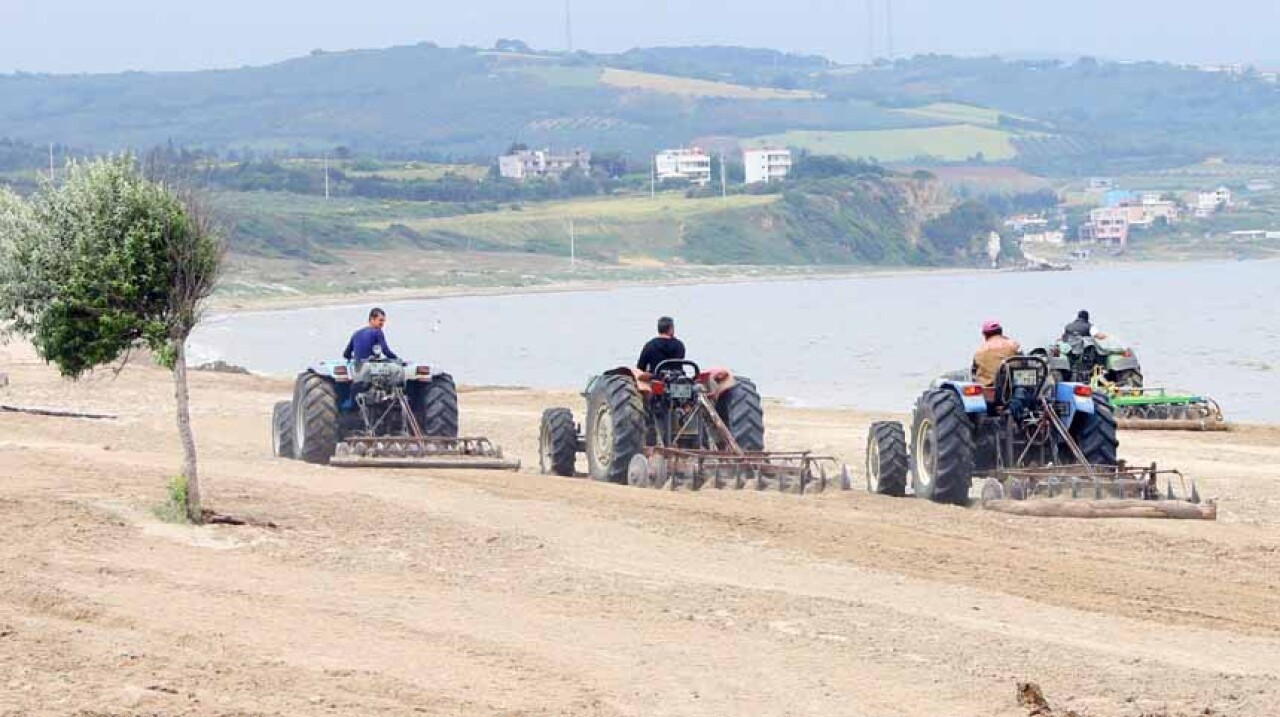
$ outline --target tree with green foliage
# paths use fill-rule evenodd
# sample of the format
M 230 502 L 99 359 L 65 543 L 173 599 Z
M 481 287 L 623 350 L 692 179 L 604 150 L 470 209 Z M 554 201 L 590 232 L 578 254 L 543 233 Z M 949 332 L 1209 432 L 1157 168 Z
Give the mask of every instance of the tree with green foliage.
M 0 188 L 0 331 L 28 338 L 42 359 L 55 365 L 63 376 L 75 379 L 96 368 L 125 360 L 133 349 L 146 348 L 173 374 L 178 430 L 184 453 L 181 476 L 186 485 L 186 515 L 196 523 L 203 517 L 187 385 L 185 343 L 201 317 L 202 308 L 218 280 L 225 253 L 224 243 L 197 198 L 143 177 L 131 155 L 69 164 L 65 180 L 59 187 L 46 182 L 28 201 Z

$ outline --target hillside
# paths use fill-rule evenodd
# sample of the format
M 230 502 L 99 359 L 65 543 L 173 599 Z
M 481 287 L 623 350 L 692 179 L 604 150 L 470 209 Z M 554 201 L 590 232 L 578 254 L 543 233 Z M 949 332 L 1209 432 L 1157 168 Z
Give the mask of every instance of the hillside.
M 689 264 L 848 264 L 927 265 L 969 260 L 967 247 L 934 245 L 922 239 L 926 222 L 947 209 L 951 201 L 937 180 L 871 173 L 793 181 L 782 191 L 763 194 L 736 194 L 725 198 L 664 192 L 651 199 L 648 195 L 621 195 L 479 207 L 455 203 L 374 200 L 352 197 L 331 200 L 280 192 L 218 192 L 213 203 L 233 232 L 233 248 L 244 254 L 301 259 L 319 263 L 337 262 L 344 250 L 411 248 L 441 251 L 477 251 L 561 257 L 570 257 L 570 222 L 574 233 L 573 253 L 580 259 L 609 263 L 655 262 Z M 962 245 L 986 226 L 962 230 L 957 239 Z
M 1186 165 L 1210 155 L 1280 161 L 1280 89 L 1254 74 L 1230 75 L 1159 63 L 1030 62 L 927 56 L 869 67 L 840 67 L 822 58 L 740 48 L 708 47 L 640 49 L 614 55 L 541 53 L 509 39 L 496 50 L 439 47 L 432 44 L 311 55 L 267 66 L 203 72 L 62 76 L 22 74 L 0 76 L 0 136 L 101 150 L 167 143 L 222 149 L 315 152 L 343 145 L 365 154 L 464 159 L 486 159 L 516 141 L 532 145 L 573 146 L 642 154 L 657 148 L 713 138 L 815 144 L 813 136 L 828 137 L 834 151 L 895 161 L 1010 163 L 1044 173 L 1119 172 Z

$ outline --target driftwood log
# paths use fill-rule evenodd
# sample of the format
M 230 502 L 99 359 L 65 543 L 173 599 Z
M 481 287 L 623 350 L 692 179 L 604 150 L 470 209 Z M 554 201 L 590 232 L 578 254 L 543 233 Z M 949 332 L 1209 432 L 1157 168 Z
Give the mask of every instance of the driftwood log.
M 1087 501 L 1083 500 L 1044 500 L 1002 500 L 988 501 L 982 506 L 986 509 L 1013 515 L 1041 517 L 1090 518 L 1142 518 L 1216 520 L 1217 515 L 1216 503 L 1196 504 L 1180 501 L 1106 500 Z
M 48 408 L 28 407 L 0 404 L 0 412 L 6 412 L 45 416 L 101 420 L 115 420 L 119 416 L 112 414 L 91 413 Z

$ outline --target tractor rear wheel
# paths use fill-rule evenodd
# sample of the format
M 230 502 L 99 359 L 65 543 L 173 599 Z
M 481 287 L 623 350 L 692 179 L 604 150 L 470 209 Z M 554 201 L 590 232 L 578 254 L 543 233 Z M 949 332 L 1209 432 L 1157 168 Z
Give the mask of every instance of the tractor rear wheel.
M 948 388 L 929 390 L 921 396 L 915 407 L 912 434 L 913 455 L 912 470 L 912 483 L 916 495 L 936 502 L 957 505 L 967 505 L 974 464 L 974 437 L 973 425 L 965 411 L 963 401 L 955 390 Z
M 625 484 L 631 459 L 645 449 L 646 413 L 644 402 L 634 379 L 628 376 L 604 376 L 596 381 L 588 398 L 586 425 L 586 450 L 591 477 L 595 480 Z
M 1144 379 L 1142 375 L 1138 370 L 1132 369 L 1127 369 L 1115 372 L 1114 377 L 1114 383 L 1121 388 L 1142 388 Z
M 540 427 L 539 453 L 541 473 L 570 477 L 575 476 L 575 468 L 577 444 L 577 434 L 571 410 L 567 408 L 549 408 L 543 411 Z
M 899 422 L 876 422 L 871 425 L 868 436 L 866 451 L 866 467 L 869 490 L 878 494 L 899 497 L 905 496 L 909 464 L 904 427 Z
M 1093 399 L 1095 409 L 1093 414 L 1079 414 L 1073 426 L 1072 435 L 1082 453 L 1091 465 L 1116 466 L 1118 449 L 1117 423 L 1110 400 L 1105 394 L 1095 393 Z
M 308 372 L 299 376 L 296 382 L 293 404 L 294 408 L 294 447 L 296 457 L 306 462 L 316 464 L 327 464 L 336 449 L 339 420 L 337 394 L 331 381 L 314 373 Z
M 416 417 L 420 428 L 425 436 L 455 438 L 459 435 L 459 412 L 456 386 L 452 377 L 446 373 L 433 375 L 422 392 L 419 412 Z
M 741 449 L 747 452 L 759 452 L 764 450 L 764 414 L 760 395 L 754 382 L 746 378 L 735 378 L 734 385 L 720 395 L 717 400 L 717 411 Z
M 278 401 L 273 407 L 272 416 L 272 453 L 274 457 L 289 458 L 295 458 L 294 445 L 294 417 L 292 401 Z

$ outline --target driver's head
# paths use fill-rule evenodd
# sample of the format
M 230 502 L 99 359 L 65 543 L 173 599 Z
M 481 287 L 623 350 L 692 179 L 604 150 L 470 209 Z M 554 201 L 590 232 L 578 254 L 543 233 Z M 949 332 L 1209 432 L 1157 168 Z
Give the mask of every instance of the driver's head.
M 659 335 L 669 337 L 674 335 L 674 320 L 670 317 L 665 316 L 658 319 L 657 326 L 657 331 Z
M 1090 321 L 1090 313 L 1086 310 L 1082 310 L 1078 312 L 1077 317 L 1080 320 L 1086 321 L 1086 322 Z
M 382 329 L 386 322 L 386 312 L 380 308 L 373 308 L 369 314 L 369 325 L 374 328 Z
M 992 319 L 985 322 L 982 326 L 982 333 L 985 338 L 990 338 L 993 336 L 1003 335 L 1003 329 L 1001 323 L 997 320 Z

